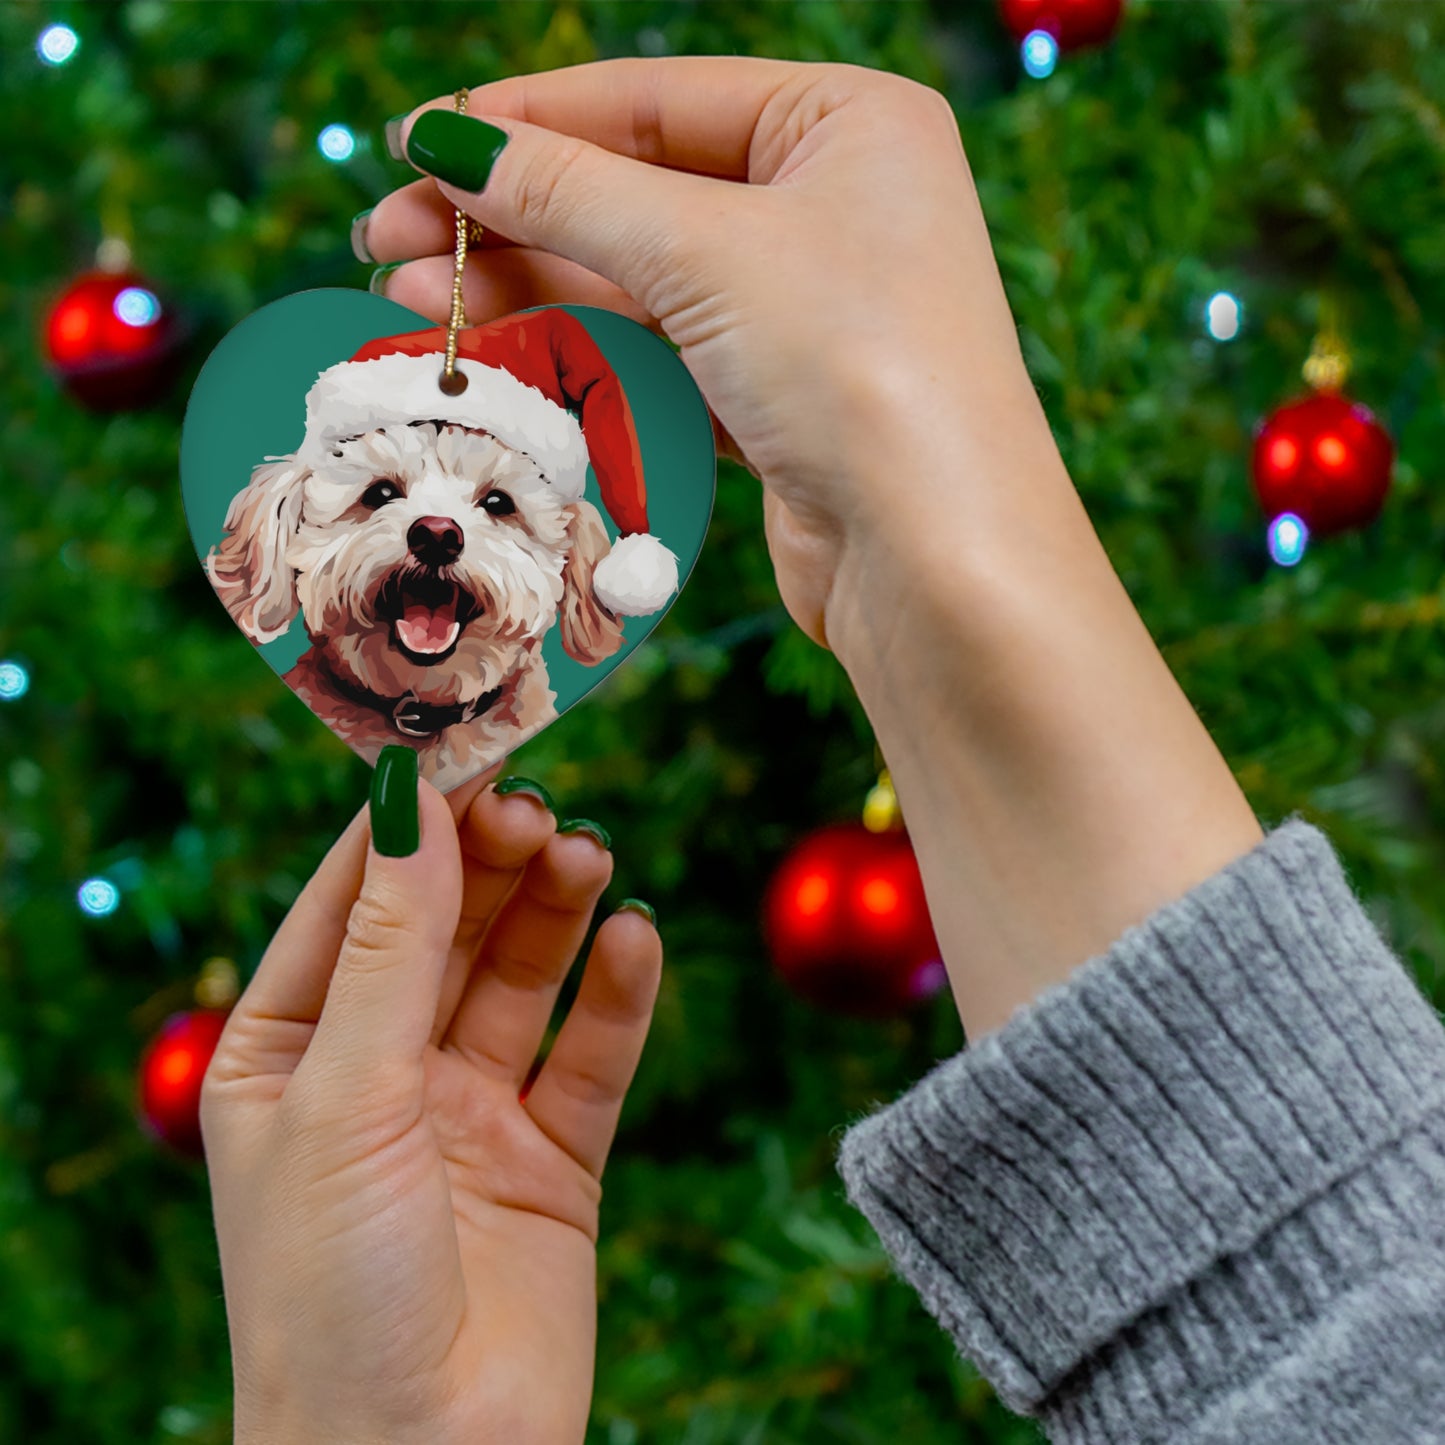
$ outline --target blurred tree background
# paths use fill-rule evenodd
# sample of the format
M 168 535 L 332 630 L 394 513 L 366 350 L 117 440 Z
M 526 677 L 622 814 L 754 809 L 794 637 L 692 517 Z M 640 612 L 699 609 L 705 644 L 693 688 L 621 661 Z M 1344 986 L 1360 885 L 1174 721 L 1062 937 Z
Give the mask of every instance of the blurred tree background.
M 954 102 L 1032 370 L 1079 488 L 1136 603 L 1266 823 L 1298 810 L 1330 832 L 1378 921 L 1438 1001 L 1445 997 L 1445 654 L 1441 645 L 1445 429 L 1445 6 L 1134 0 L 1115 41 L 1030 80 L 990 3 L 912 3 L 197 3 L 125 2 L 0 8 L 0 428 L 0 655 L 28 670 L 29 691 L 0 705 L 0 1439 L 47 1445 L 230 1440 L 230 1379 L 224 1309 L 203 1166 L 168 1153 L 136 1125 L 137 1056 L 212 954 L 234 957 L 246 978 L 290 900 L 367 791 L 368 770 L 309 716 L 230 623 L 196 565 L 179 500 L 176 442 L 187 388 L 210 344 L 256 306 L 308 286 L 366 286 L 346 241 L 351 216 L 412 175 L 384 155 L 382 121 L 460 85 L 609 55 L 732 52 L 884 66 L 941 88 Z M 513 759 L 513 770 L 546 781 L 566 813 L 603 819 L 616 839 L 615 901 L 632 893 L 656 903 L 669 960 L 655 1027 L 605 1184 L 599 1371 L 591 1439 L 598 1445 L 1031 1441 L 888 1269 L 870 1229 L 847 1205 L 831 1159 L 843 1125 L 904 1088 L 963 1041 L 946 996 L 907 1018 L 868 1022 L 832 1017 L 790 996 L 770 971 L 757 920 L 765 882 L 790 845 L 822 822 L 855 815 L 877 766 L 869 729 L 836 663 L 795 631 L 779 606 L 762 542 L 757 484 L 724 463 L 712 531 L 689 590 L 626 669 Z M 1297 568 L 1273 566 L 1247 476 L 1253 425 L 1293 394 L 1326 301 L 1337 306 L 1356 365 L 1349 392 L 1373 406 L 1399 445 L 1393 494 L 1373 528 L 1313 545 Z M 48 306 L 112 236 L 192 329 L 183 374 L 150 408 L 103 417 L 78 408 L 45 369 L 39 335 Z M 1228 343 L 1205 333 L 1206 300 L 1223 289 L 1244 301 L 1245 327 Z M 67 64 L 42 64 L 36 37 L 63 21 L 81 40 Z M 75 892 L 92 875 L 120 888 L 115 912 L 88 918 Z M 355 153 L 332 163 L 316 143 L 328 124 L 353 128 Z M 908 235 L 876 264 L 908 266 Z

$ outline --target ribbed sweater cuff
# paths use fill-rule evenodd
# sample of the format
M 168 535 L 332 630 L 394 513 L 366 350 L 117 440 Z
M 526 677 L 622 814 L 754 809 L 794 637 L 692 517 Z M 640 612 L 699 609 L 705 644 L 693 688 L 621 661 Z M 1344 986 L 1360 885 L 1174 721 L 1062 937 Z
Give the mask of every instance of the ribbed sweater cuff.
M 1324 834 L 1292 819 L 1242 858 L 1149 918 L 993 1034 L 938 1067 L 901 1099 L 851 1128 L 838 1161 L 851 1199 L 875 1227 L 902 1274 L 1011 1407 L 1075 1421 L 1065 1438 L 1151 1439 L 1180 1394 L 1206 1395 L 1224 1376 L 1268 1355 L 1268 1338 L 1348 1285 L 1361 1260 L 1378 1258 L 1399 1218 L 1372 1172 L 1381 1154 L 1410 1155 L 1417 1194 L 1442 1163 L 1437 1130 L 1420 1127 L 1445 1104 L 1445 1031 L 1360 907 Z M 1103 1411 L 1113 1422 L 1091 1430 L 1077 1422 Z

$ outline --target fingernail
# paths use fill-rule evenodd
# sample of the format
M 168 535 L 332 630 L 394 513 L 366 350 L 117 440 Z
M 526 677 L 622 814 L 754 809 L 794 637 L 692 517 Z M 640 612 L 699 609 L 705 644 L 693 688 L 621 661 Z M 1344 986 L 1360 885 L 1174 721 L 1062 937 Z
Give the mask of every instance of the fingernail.
M 401 161 L 405 159 L 402 143 L 402 128 L 409 112 L 391 117 L 385 122 L 384 131 L 385 145 L 389 154 L 394 160 Z
M 617 912 L 628 911 L 634 911 L 644 916 L 650 924 L 656 925 L 656 912 L 649 904 L 642 900 L 634 898 L 629 898 L 624 900 L 618 905 Z
M 446 110 L 431 109 L 417 118 L 406 141 L 406 157 L 411 163 L 441 180 L 469 192 L 480 192 L 485 186 L 494 164 L 509 139 L 505 132 L 486 122 Z
M 510 776 L 494 784 L 494 793 L 505 796 L 519 793 L 535 797 L 550 811 L 555 812 L 555 802 L 545 786 L 538 782 L 520 776 Z
M 561 834 L 586 833 L 592 837 L 602 848 L 610 850 L 611 846 L 610 834 L 599 824 L 589 819 L 572 819 L 559 824 L 557 831 Z
M 412 855 L 419 846 L 418 764 L 416 752 L 406 746 L 390 745 L 382 750 L 373 774 L 370 798 L 370 815 L 373 843 L 378 854 L 391 857 L 402 857 Z
M 386 296 L 386 288 L 390 274 L 400 267 L 405 262 L 398 262 L 381 266 L 374 270 L 369 282 L 368 289 L 373 295 Z
M 374 208 L 368 208 L 357 214 L 351 222 L 350 235 L 350 245 L 358 261 L 373 266 L 377 260 L 371 253 L 367 244 L 366 233 L 368 222 Z

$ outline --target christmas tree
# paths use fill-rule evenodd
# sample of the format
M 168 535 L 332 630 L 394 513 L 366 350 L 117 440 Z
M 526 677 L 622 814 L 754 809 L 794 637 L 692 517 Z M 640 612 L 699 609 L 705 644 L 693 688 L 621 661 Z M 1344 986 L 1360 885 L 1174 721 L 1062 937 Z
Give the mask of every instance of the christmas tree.
M 213 955 L 236 959 L 243 983 L 293 896 L 367 792 L 368 770 L 289 694 L 226 616 L 194 560 L 176 477 L 185 392 L 211 344 L 258 305 L 313 286 L 366 286 L 347 241 L 350 217 L 413 175 L 386 157 L 381 124 L 425 99 L 508 74 L 627 54 L 744 53 L 885 67 L 940 88 L 954 104 L 1033 374 L 1080 493 L 1130 594 L 1266 824 L 1298 811 L 1328 831 L 1378 922 L 1437 1003 L 1445 1002 L 1445 584 L 1445 489 L 1436 485 L 1445 444 L 1445 10 L 1359 1 L 1283 6 L 1133 0 L 1111 42 L 1061 54 L 1012 38 L 991 4 L 628 0 L 558 5 L 13 3 L 0 10 L 3 480 L 0 490 L 0 1311 L 0 1439 L 54 1445 L 229 1441 L 232 1377 L 204 1166 L 168 1151 L 137 1123 L 136 1062 Z M 655 1025 L 606 1179 L 600 1259 L 601 1329 L 592 1434 L 598 1445 L 1032 1441 L 902 1285 L 843 1192 L 831 1161 L 840 1129 L 963 1044 L 949 996 L 880 1022 L 829 1013 L 789 993 L 770 967 L 759 919 L 767 882 L 791 845 L 828 822 L 856 817 L 880 761 L 841 668 L 790 624 L 772 583 L 755 480 L 724 462 L 709 540 L 687 591 L 635 659 L 509 763 L 612 831 L 618 869 L 607 904 L 637 894 L 656 904 L 669 959 Z M 1325 333 L 1348 348 L 1350 396 L 1369 405 L 1397 448 L 1391 490 L 1377 522 L 1325 539 L 1276 532 L 1273 558 L 1249 475 L 1255 425 L 1305 388 L 1299 368 Z M 91 412 L 47 364 L 46 317 L 99 251 L 161 309 L 177 330 L 141 406 Z M 907 236 L 878 265 L 907 265 Z

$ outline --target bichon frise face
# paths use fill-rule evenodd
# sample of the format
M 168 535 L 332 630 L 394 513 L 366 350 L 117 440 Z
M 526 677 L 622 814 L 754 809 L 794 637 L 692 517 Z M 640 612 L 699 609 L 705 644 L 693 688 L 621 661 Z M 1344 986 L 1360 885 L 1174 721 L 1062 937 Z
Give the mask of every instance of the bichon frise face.
M 337 443 L 321 468 L 308 469 L 287 457 L 260 466 L 227 511 L 225 539 L 206 559 L 211 582 L 243 631 L 258 644 L 282 635 L 299 612 L 313 646 L 286 680 L 364 754 L 374 732 L 377 752 L 388 741 L 394 703 L 417 698 L 443 726 L 436 730 L 438 742 L 457 726 L 473 727 L 478 742 L 501 727 L 530 735 L 555 714 L 542 663 L 540 641 L 556 620 L 568 655 L 588 666 L 614 654 L 622 642 L 622 624 L 593 595 L 591 573 L 610 545 L 600 517 L 590 502 L 560 498 L 535 462 L 485 432 L 442 422 L 418 422 L 375 429 Z M 481 703 L 486 712 L 462 724 L 446 705 Z M 444 751 L 460 755 L 455 737 Z

